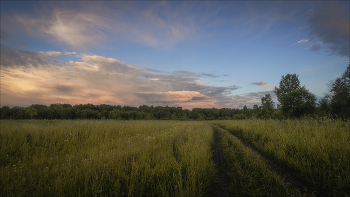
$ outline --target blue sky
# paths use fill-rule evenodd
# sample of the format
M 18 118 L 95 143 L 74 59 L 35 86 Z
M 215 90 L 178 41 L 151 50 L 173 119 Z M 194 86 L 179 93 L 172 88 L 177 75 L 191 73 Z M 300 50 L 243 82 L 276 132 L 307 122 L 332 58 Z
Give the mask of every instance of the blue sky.
M 60 103 L 81 104 L 87 103 L 136 106 L 143 105 L 181 106 L 190 109 L 196 107 L 241 108 L 245 105 L 251 107 L 255 104 L 260 104 L 260 99 L 266 94 L 271 94 L 273 99 L 277 101 L 273 91 L 274 87 L 279 85 L 282 75 L 297 73 L 301 83 L 311 92 L 321 98 L 327 90 L 327 84 L 343 73 L 349 63 L 349 2 L 345 1 L 322 2 L 306 1 L 295 2 L 259 1 L 196 1 L 192 2 L 178 1 L 156 1 L 152 2 L 136 1 L 127 2 L 119 1 L 23 2 L 1 1 L 1 106 L 28 106 L 32 104 L 45 104 Z

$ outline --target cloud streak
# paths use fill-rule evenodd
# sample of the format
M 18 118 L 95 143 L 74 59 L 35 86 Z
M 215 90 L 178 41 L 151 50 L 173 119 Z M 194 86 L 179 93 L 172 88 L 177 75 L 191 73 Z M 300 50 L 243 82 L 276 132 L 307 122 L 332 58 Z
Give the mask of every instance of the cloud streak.
M 303 39 L 299 41 L 295 44 L 299 44 L 306 43 L 310 40 L 304 39 Z
M 254 84 L 252 85 L 263 86 L 268 84 L 268 82 L 256 82 L 251 84 Z
M 52 20 L 48 27 L 42 29 L 43 32 L 48 34 L 54 37 L 58 40 L 72 46 L 79 48 L 83 48 L 87 45 L 97 45 L 106 38 L 106 34 L 102 31 L 108 29 L 108 26 L 103 18 L 95 14 L 91 13 L 85 13 L 73 11 L 57 9 L 54 9 L 52 16 Z
M 49 51 L 43 52 L 45 51 L 39 51 L 38 53 L 40 57 L 57 57 L 62 56 L 62 53 L 60 52 L 53 51 Z
M 195 3 L 191 2 L 174 7 L 170 7 L 171 2 L 154 3 L 148 2 L 139 3 L 133 2 L 117 2 L 101 4 L 93 2 L 76 2 L 75 6 L 71 7 L 63 4 L 47 3 L 40 5 L 30 13 L 23 13 L 15 12 L 9 15 L 6 15 L 2 26 L 1 39 L 5 40 L 9 38 L 10 33 L 20 34 L 20 32 L 36 37 L 40 37 L 52 41 L 63 43 L 77 49 L 86 49 L 89 47 L 98 46 L 114 40 L 123 41 L 127 39 L 131 41 L 154 47 L 158 46 L 163 47 L 172 46 L 177 44 L 196 32 L 191 9 L 195 8 Z

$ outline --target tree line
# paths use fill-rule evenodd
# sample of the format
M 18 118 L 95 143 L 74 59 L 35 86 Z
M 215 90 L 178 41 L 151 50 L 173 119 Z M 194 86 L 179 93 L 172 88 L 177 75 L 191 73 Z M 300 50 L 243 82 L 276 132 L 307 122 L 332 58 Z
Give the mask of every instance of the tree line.
M 270 95 L 268 94 L 261 98 L 261 106 L 254 105 L 254 109 L 259 110 L 258 117 L 263 118 L 275 118 L 279 119 L 309 117 L 328 117 L 337 119 L 350 120 L 350 63 L 343 74 L 334 81 L 330 81 L 328 85 L 329 89 L 324 98 L 317 102 L 317 99 L 315 95 L 307 90 L 305 86 L 301 86 L 298 75 L 294 74 L 288 74 L 282 77 L 278 87 L 275 87 L 274 92 L 279 103 L 276 109 Z
M 219 109 L 213 108 L 209 109 L 205 108 L 195 108 L 191 110 L 186 109 L 182 109 L 182 107 L 156 106 L 151 106 L 143 105 L 138 107 L 122 106 L 119 105 L 115 106 L 103 104 L 102 105 L 84 104 L 77 105 L 63 104 L 52 104 L 49 106 L 38 104 L 34 104 L 28 107 L 12 107 L 4 106 L 0 108 L 0 119 L 105 119 L 128 120 L 203 120 L 211 120 L 223 118 L 227 119 L 231 119 L 234 117 L 239 118 L 239 116 L 234 116 L 242 114 L 242 110 L 238 109 L 231 109 L 227 108 Z
M 64 104 L 52 104 L 48 106 L 40 104 L 34 104 L 28 107 L 12 107 L 4 106 L 0 108 L 0 119 L 105 119 L 128 120 L 219 120 L 242 119 L 252 118 L 273 119 L 280 119 L 310 117 L 323 117 L 340 118 L 344 120 L 350 119 L 350 63 L 344 73 L 334 81 L 329 83 L 329 91 L 324 98 L 317 102 L 316 96 L 307 90 L 305 86 L 301 86 L 298 75 L 294 74 L 288 74 L 282 77 L 278 87 L 275 87 L 274 92 L 277 97 L 278 103 L 276 108 L 270 93 L 261 98 L 261 105 L 255 105 L 251 108 L 243 107 L 243 109 L 227 108 L 218 109 L 214 108 L 194 108 L 190 110 L 181 107 L 157 106 L 150 106 L 144 105 L 137 107 L 101 104 L 103 105 L 83 104 L 76 105 Z

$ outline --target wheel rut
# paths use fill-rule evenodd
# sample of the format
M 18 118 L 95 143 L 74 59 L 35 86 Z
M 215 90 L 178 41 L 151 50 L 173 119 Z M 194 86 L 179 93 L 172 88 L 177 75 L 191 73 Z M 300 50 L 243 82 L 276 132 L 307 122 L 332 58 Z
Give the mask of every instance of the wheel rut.
M 246 143 L 244 140 L 230 132 L 229 133 L 236 138 L 248 149 L 249 149 L 259 157 L 261 161 L 262 161 L 269 166 L 270 170 L 280 177 L 290 188 L 296 189 L 303 195 L 315 197 L 327 197 L 327 196 L 319 192 L 314 188 L 313 188 L 301 181 L 302 178 L 297 174 L 292 171 L 287 169 L 283 167 L 275 161 L 270 159 L 254 147 Z M 220 130 L 227 131 L 228 133 L 228 131 L 220 127 L 214 125 L 212 126 Z M 215 132 L 214 131 L 214 140 L 215 138 L 215 133 L 218 135 L 217 131 Z M 214 160 L 215 162 L 215 157 Z
M 227 174 L 226 175 L 227 170 L 224 159 L 222 154 L 221 145 L 221 138 L 219 135 L 218 131 L 214 130 L 214 145 L 212 155 L 213 160 L 216 167 L 216 176 L 213 185 L 213 190 L 211 196 L 214 197 L 220 196 L 221 197 L 228 197 L 229 195 L 228 183 Z

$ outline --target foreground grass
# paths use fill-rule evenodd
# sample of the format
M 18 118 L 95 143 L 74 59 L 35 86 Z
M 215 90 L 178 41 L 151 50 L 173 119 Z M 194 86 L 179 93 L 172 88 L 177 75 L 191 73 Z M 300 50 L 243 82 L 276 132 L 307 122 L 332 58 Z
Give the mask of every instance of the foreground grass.
M 69 120 L 55 121 L 45 121 L 25 120 L 21 121 L 1 120 L 0 130 L 0 196 L 137 196 L 204 196 L 209 193 L 214 174 L 214 165 L 211 159 L 211 149 L 213 141 L 213 132 L 211 127 L 206 124 L 199 122 L 144 121 L 130 121 L 126 122 L 107 120 L 99 121 L 89 120 L 73 121 Z
M 270 170 L 268 166 L 261 161 L 257 155 L 250 150 L 245 147 L 239 140 L 226 131 L 218 128 L 214 128 L 219 134 L 221 138 L 221 144 L 223 153 L 227 166 L 227 170 L 229 181 L 229 188 L 231 196 L 302 196 L 298 191 L 291 189 L 284 183 Z
M 214 121 L 213 123 L 228 130 L 277 160 L 289 168 L 301 174 L 305 181 L 318 189 L 320 193 L 332 196 L 350 196 L 350 122 L 327 120 L 322 121 L 312 120 L 288 120 L 284 121 L 268 120 L 242 120 L 240 121 Z

